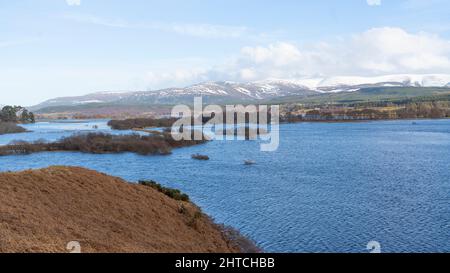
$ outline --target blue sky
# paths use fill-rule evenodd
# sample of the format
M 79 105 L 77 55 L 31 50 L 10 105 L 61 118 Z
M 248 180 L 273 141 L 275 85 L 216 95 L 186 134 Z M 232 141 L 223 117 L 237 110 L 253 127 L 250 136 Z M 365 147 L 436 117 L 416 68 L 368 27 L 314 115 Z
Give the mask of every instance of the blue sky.
M 0 0 L 0 104 L 16 104 L 29 105 L 58 96 L 79 95 L 98 91 L 147 90 L 176 86 L 183 86 L 203 81 L 218 80 L 249 81 L 270 78 L 293 78 L 347 75 L 374 75 L 404 73 L 450 73 L 450 2 L 443 0 L 346 0 L 339 1 L 321 0 L 317 1 L 283 0 L 278 1 L 258 0 L 197 0 L 161 1 L 139 0 Z

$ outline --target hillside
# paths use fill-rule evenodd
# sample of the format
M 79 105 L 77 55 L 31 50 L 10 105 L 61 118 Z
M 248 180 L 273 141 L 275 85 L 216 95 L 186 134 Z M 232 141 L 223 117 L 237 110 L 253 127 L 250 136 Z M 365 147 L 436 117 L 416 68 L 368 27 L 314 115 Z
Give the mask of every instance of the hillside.
M 123 180 L 93 171 L 75 167 L 51 167 L 46 169 L 25 171 L 17 173 L 0 173 L 0 241 L 0 252 L 69 252 L 66 248 L 69 241 L 80 241 L 82 252 L 236 252 L 239 250 L 223 235 L 222 230 L 216 225 L 193 204 L 174 200 L 147 186 L 127 183 Z
M 319 92 L 312 90 L 300 83 L 281 80 L 275 81 L 267 81 L 247 83 L 219 82 L 210 82 L 202 83 L 182 88 L 170 88 L 152 91 L 112 92 L 101 92 L 89 94 L 83 96 L 55 98 L 44 102 L 30 108 L 34 111 L 45 109 L 54 109 L 59 106 L 74 107 L 79 107 L 85 105 L 98 105 L 102 106 L 107 105 L 117 106 L 122 105 L 134 106 L 153 105 L 192 104 L 194 97 L 202 96 L 205 103 L 213 103 L 222 104 L 236 102 L 249 102 L 282 96 L 293 95 L 310 95 Z
M 383 87 L 450 87 L 450 75 L 433 74 L 425 75 L 389 75 L 374 77 L 358 77 L 354 76 L 319 78 L 289 79 L 269 79 L 262 81 L 240 83 L 224 81 L 218 82 L 205 82 L 182 88 L 170 88 L 150 91 L 110 92 L 101 92 L 89 94 L 82 96 L 54 98 L 29 108 L 34 111 L 40 110 L 40 113 L 48 113 L 55 110 L 57 106 L 74 107 L 80 109 L 80 106 L 88 105 L 85 109 L 108 106 L 134 106 L 192 104 L 194 97 L 202 96 L 205 103 L 225 104 L 230 103 L 247 103 L 293 96 L 302 97 L 324 93 L 344 93 L 357 91 L 364 88 Z
M 362 88 L 359 90 L 352 92 L 348 92 L 328 93 L 304 97 L 292 96 L 274 99 L 266 102 L 267 103 L 297 103 L 318 105 L 331 104 L 350 104 L 372 102 L 394 102 L 403 103 L 412 100 L 424 100 L 428 101 L 441 100 L 449 100 L 450 92 L 450 88 L 446 87 L 373 87 L 369 88 Z
M 324 104 L 374 102 L 391 101 L 395 100 L 400 101 L 411 98 L 447 95 L 450 90 L 450 75 L 438 74 L 413 75 L 403 74 L 401 75 L 389 75 L 374 77 L 359 77 L 355 76 L 295 79 L 269 79 L 261 81 L 239 83 L 235 82 L 205 82 L 182 88 L 171 88 L 149 91 L 111 92 L 101 92 L 89 94 L 82 96 L 54 98 L 29 108 L 37 113 L 40 119 L 74 118 L 78 119 L 91 118 L 112 118 L 119 119 L 123 118 L 165 116 L 169 115 L 173 105 L 180 104 L 192 105 L 195 97 L 202 96 L 204 104 L 249 104 L 286 103 Z

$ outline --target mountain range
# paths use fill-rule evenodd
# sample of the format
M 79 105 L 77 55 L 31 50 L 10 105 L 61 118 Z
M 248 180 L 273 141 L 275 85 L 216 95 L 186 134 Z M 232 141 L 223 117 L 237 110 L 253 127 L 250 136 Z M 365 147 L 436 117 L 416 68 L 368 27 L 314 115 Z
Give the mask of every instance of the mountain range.
M 260 81 L 243 83 L 231 82 L 207 82 L 193 85 L 183 88 L 170 88 L 151 91 L 101 92 L 73 97 L 62 97 L 49 100 L 29 108 L 34 111 L 50 107 L 90 105 L 94 104 L 125 105 L 150 105 L 191 104 L 195 96 L 202 96 L 205 103 L 253 102 L 294 96 L 298 97 L 331 93 L 352 92 L 371 87 L 450 87 L 450 75 L 440 74 L 414 75 L 402 74 L 404 75 L 390 75 L 375 77 L 355 77 L 351 76 L 339 77 L 296 79 L 291 80 L 281 79 L 271 79 Z

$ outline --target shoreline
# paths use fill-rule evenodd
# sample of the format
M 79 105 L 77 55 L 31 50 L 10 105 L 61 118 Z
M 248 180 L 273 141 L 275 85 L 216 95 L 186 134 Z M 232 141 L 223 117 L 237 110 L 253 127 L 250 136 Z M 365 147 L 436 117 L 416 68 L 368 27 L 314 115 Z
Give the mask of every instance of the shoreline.
M 418 118 L 412 119 L 414 118 L 400 119 L 374 119 L 354 120 L 303 120 L 288 122 L 290 121 L 281 121 L 280 124 L 286 124 L 307 123 L 359 123 L 383 121 L 414 121 L 435 120 L 450 120 L 450 116 L 446 118 Z
M 89 169 L 79 167 L 61 166 L 52 166 L 46 168 L 12 172 L 0 172 L 0 192 L 5 195 L 5 200 L 0 200 L 0 210 L 12 213 L 20 207 L 26 207 L 23 217 L 5 217 L 4 222 L 6 229 L 0 230 L 0 239 L 0 252 L 13 253 L 31 252 L 30 253 L 66 252 L 66 243 L 76 240 L 80 242 L 83 252 L 94 253 L 111 253 L 115 252 L 136 253 L 173 253 L 181 251 L 191 253 L 260 253 L 261 249 L 251 240 L 244 236 L 237 230 L 231 227 L 216 223 L 196 205 L 190 201 L 179 201 L 153 188 Z M 30 196 L 30 202 L 19 206 L 16 204 L 26 196 Z M 53 199 L 51 203 L 46 202 L 48 198 Z M 23 183 L 16 183 L 19 179 Z M 69 204 L 65 200 L 72 200 Z M 8 238 L 7 242 L 1 238 Z M 58 219 L 65 220 L 61 223 Z

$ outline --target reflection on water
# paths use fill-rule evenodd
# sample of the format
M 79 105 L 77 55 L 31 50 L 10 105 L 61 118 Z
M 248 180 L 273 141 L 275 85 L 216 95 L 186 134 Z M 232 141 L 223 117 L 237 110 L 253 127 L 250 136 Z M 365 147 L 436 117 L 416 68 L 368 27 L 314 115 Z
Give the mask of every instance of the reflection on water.
M 364 123 L 308 123 L 281 125 L 280 147 L 278 151 L 270 153 L 261 153 L 258 141 L 213 141 L 203 145 L 179 149 L 169 156 L 141 156 L 133 154 L 98 155 L 64 152 L 34 154 L 25 156 L 0 157 L 0 171 L 18 170 L 56 165 L 83 166 L 134 181 L 141 179 L 153 179 L 167 186 L 178 188 L 189 194 L 194 201 L 217 220 L 236 227 L 255 240 L 268 252 L 367 252 L 366 247 L 369 241 L 379 241 L 385 252 L 450 252 L 450 120 L 423 120 L 414 125 L 411 121 L 388 121 Z M 0 144 L 5 144 L 15 139 L 34 140 L 42 138 L 53 140 L 81 131 L 96 131 L 116 133 L 130 133 L 111 131 L 106 125 L 106 121 L 91 121 L 79 123 L 40 123 L 26 126 L 32 133 L 0 136 Z M 211 159 L 207 161 L 192 160 L 191 155 L 196 153 L 208 155 Z M 257 164 L 245 165 L 245 160 L 250 160 Z

